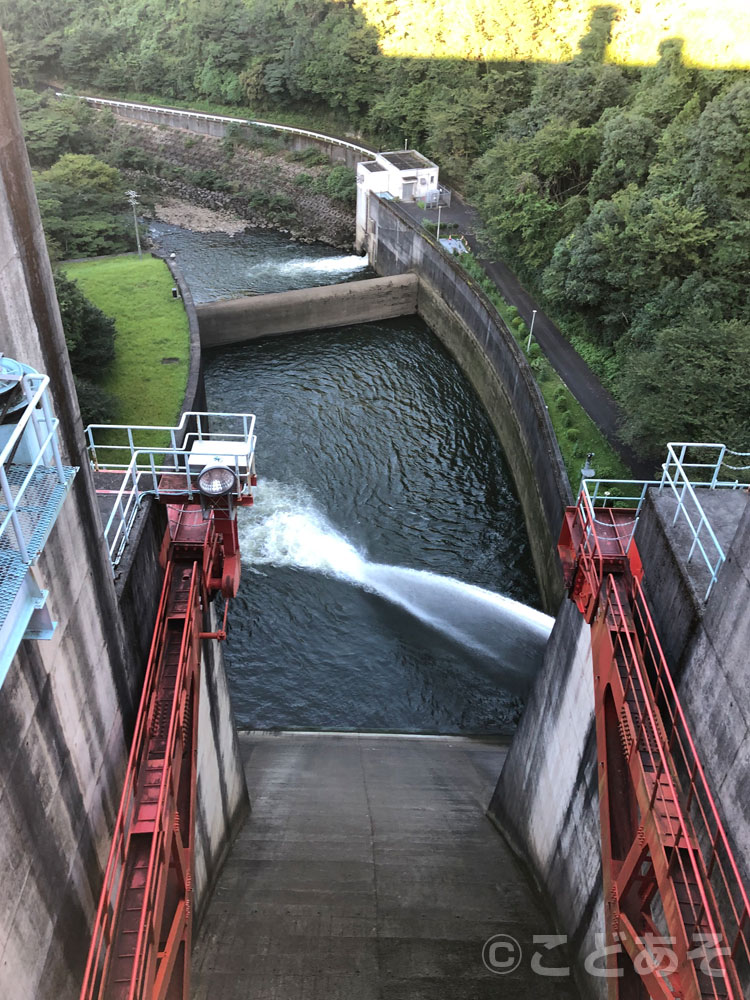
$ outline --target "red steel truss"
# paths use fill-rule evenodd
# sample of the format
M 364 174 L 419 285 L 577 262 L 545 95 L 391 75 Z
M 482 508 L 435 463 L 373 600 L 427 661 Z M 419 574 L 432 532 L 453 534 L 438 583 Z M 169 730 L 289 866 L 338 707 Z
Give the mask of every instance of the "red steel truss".
M 193 847 L 201 646 L 202 638 L 223 638 L 224 632 L 208 633 L 200 631 L 210 598 L 221 588 L 227 598 L 235 595 L 239 577 L 236 521 L 219 505 L 206 516 L 199 505 L 183 504 L 168 507 L 169 526 L 164 547 L 165 574 L 138 716 L 80 1000 L 188 1000 L 190 993 Z
M 748 896 L 681 706 L 641 586 L 644 571 L 632 535 L 636 511 L 593 507 L 584 491 L 576 507 L 567 509 L 559 544 L 566 586 L 592 629 L 601 834 L 609 992 L 611 1000 L 641 1000 L 645 998 L 741 1000 L 750 982 L 750 908 Z

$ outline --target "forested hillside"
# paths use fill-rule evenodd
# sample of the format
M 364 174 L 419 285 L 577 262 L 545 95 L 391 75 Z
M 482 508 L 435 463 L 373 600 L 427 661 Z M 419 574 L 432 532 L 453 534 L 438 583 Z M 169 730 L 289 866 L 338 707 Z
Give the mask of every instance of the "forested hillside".
M 746 6 L 741 0 L 627 0 L 607 7 L 588 0 L 385 0 L 130 0 L 0 0 L 0 15 L 17 85 L 55 79 L 87 89 L 239 106 L 257 115 L 294 112 L 311 123 L 324 115 L 384 146 L 401 146 L 405 140 L 434 157 L 480 208 L 490 246 L 521 273 L 595 368 L 604 374 L 629 411 L 628 437 L 639 446 L 661 448 L 664 439 L 717 439 L 750 449 L 750 211 L 750 86 Z

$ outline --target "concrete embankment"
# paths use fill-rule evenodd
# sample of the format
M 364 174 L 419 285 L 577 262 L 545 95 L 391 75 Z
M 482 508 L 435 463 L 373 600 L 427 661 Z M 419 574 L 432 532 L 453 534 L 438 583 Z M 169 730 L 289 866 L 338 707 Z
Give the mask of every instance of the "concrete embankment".
M 203 348 L 235 344 L 265 336 L 333 328 L 409 315 L 416 312 L 418 280 L 415 274 L 402 274 L 396 276 L 357 281 L 345 284 L 213 302 L 197 307 L 201 341 Z

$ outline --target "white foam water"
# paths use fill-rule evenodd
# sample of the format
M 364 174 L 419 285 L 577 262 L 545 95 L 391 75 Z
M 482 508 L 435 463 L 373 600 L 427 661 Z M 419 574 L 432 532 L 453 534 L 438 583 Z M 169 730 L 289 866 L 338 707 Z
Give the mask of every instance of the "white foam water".
M 294 258 L 283 261 L 264 260 L 251 265 L 245 270 L 245 276 L 250 285 L 264 291 L 274 290 L 276 285 L 280 283 L 284 287 L 296 287 L 299 283 L 306 286 L 322 283 L 331 283 L 362 270 L 368 266 L 368 256 L 349 255 L 336 257 L 312 259 Z
M 323 273 L 348 273 L 366 268 L 369 262 L 367 256 L 348 255 L 339 257 L 325 258 L 314 260 L 291 260 L 282 265 L 283 269 L 298 270 L 310 270 Z
M 546 643 L 554 621 L 551 617 L 510 598 L 452 578 L 426 571 L 372 562 L 331 525 L 305 490 L 263 479 L 258 485 L 255 508 L 241 514 L 240 537 L 243 562 L 253 567 L 264 565 L 305 569 L 342 580 L 374 593 L 405 610 L 423 622 L 483 657 L 501 664 L 506 681 L 527 684 L 540 665 Z

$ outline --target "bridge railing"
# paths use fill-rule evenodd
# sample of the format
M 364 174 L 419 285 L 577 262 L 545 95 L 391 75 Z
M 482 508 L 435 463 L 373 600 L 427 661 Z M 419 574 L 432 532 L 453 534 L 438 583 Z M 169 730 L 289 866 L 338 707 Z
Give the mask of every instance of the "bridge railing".
M 718 573 L 726 558 L 724 550 L 696 493 L 696 488 L 725 489 L 737 490 L 742 484 L 739 474 L 725 479 L 726 473 L 739 473 L 746 478 L 750 469 L 750 463 L 743 464 L 742 460 L 750 459 L 750 453 L 733 452 L 721 443 L 709 443 L 681 442 L 668 444 L 668 457 L 664 464 L 660 490 L 670 489 L 676 501 L 676 508 L 673 520 L 674 525 L 680 518 L 688 527 L 693 540 L 686 561 L 691 562 L 696 549 L 711 574 L 705 596 L 707 600 L 716 581 Z
M 592 525 L 598 523 L 595 509 L 610 508 L 629 508 L 633 509 L 632 530 L 625 551 L 629 549 L 648 489 L 652 487 L 671 492 L 676 504 L 672 524 L 681 520 L 687 526 L 691 540 L 687 563 L 697 554 L 709 570 L 709 582 L 703 598 L 707 601 L 726 556 L 696 489 L 722 489 L 735 490 L 745 487 L 750 479 L 750 453 L 736 452 L 719 443 L 668 443 L 667 461 L 662 464 L 662 479 L 649 481 L 602 479 L 583 479 L 581 488 L 588 517 Z

